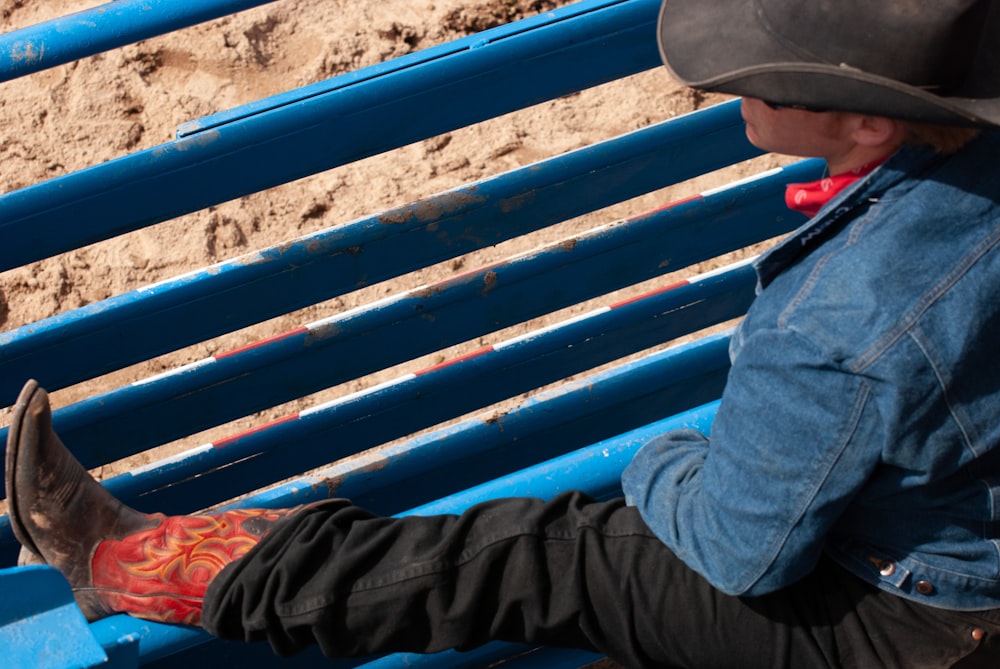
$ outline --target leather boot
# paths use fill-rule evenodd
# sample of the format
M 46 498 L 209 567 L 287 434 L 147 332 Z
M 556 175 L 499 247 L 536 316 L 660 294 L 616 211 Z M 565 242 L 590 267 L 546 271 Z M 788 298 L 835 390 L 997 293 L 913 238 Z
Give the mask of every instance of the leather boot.
M 278 521 L 299 509 L 242 509 L 209 514 L 173 517 L 142 513 L 121 503 L 96 481 L 70 453 L 53 430 L 47 392 L 31 380 L 23 388 L 14 409 L 7 442 L 5 479 L 12 530 L 25 549 L 64 574 L 73 590 L 76 601 L 90 621 L 115 613 L 127 613 L 150 620 L 200 625 L 202 601 L 209 583 L 224 567 L 244 555 L 263 538 Z

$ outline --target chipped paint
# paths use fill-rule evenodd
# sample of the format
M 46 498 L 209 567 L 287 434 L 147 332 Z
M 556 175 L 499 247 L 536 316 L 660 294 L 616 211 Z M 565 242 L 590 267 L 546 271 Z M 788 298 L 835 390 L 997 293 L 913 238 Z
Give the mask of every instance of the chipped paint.
M 307 325 L 305 328 L 308 333 L 304 345 L 309 346 L 321 341 L 324 341 L 337 336 L 343 332 L 343 329 L 338 322 L 327 320 Z
M 408 292 L 409 295 L 417 299 L 426 300 L 444 291 L 446 284 L 445 280 L 434 284 L 421 286 Z
M 22 65 L 29 65 L 41 61 L 45 52 L 44 43 L 36 48 L 35 44 L 29 41 L 23 42 L 14 42 L 9 53 L 9 57 L 12 62 Z
M 502 200 L 500 204 L 501 211 L 506 214 L 518 211 L 529 207 L 534 201 L 537 195 L 537 191 L 533 189 Z
M 210 130 L 198 134 L 169 142 L 150 149 L 150 152 L 154 160 L 162 159 L 174 153 L 183 153 L 198 148 L 203 148 L 214 143 L 221 137 L 221 133 L 217 130 Z
M 391 225 L 406 224 L 416 222 L 429 223 L 426 230 L 433 232 L 438 230 L 438 220 L 486 202 L 487 198 L 477 193 L 476 187 L 470 187 L 446 192 L 393 209 L 378 215 L 375 219 L 381 223 Z
M 505 433 L 505 420 L 511 411 L 507 411 L 499 411 L 492 414 L 483 419 L 484 424 L 498 427 L 501 433 Z M 515 410 L 519 409 L 519 407 L 512 409 Z
M 330 468 L 343 473 L 337 473 L 330 475 L 317 477 L 311 485 L 312 490 L 316 490 L 320 487 L 326 487 L 328 497 L 335 497 L 338 490 L 344 483 L 359 476 L 365 476 L 385 470 L 391 462 L 392 458 L 388 457 L 378 449 L 370 449 L 351 456 L 338 466 Z M 350 465 L 345 472 L 345 465 Z
M 497 274 L 493 269 L 487 271 L 483 277 L 483 283 L 484 287 L 481 294 L 485 296 L 496 287 L 498 280 Z

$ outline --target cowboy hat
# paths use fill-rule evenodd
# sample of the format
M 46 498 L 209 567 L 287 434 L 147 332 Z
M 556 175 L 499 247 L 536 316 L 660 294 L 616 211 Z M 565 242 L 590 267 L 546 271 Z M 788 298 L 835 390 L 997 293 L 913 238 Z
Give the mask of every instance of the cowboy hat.
M 842 110 L 927 122 L 956 125 L 1000 125 L 1000 2 L 981 0 L 666 0 L 661 4 L 658 33 L 661 57 L 669 70 L 682 82 L 695 88 L 763 99 L 774 104 L 800 105 L 808 109 Z

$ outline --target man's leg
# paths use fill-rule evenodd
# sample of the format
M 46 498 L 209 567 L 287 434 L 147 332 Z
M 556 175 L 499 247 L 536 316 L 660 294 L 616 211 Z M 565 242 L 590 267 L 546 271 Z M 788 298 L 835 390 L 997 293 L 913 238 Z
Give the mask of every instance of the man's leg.
M 548 501 L 524 498 L 500 499 L 473 507 L 461 515 L 393 518 L 377 517 L 342 500 L 316 505 L 285 520 L 245 558 L 225 569 L 207 590 L 203 623 L 210 632 L 228 639 L 269 640 L 277 652 L 287 655 L 315 642 L 329 655 L 360 655 L 399 651 L 421 652 L 469 648 L 494 640 L 596 649 L 628 667 L 667 667 L 763 669 L 839 667 L 916 669 L 920 667 L 999 666 L 1000 611 L 971 613 L 937 610 L 876 590 L 825 558 L 805 580 L 771 595 L 749 599 L 724 595 L 683 564 L 647 528 L 636 511 L 619 499 L 598 503 L 576 492 Z M 983 663 L 954 664 L 978 649 Z
M 316 505 L 279 525 L 268 539 L 243 560 L 231 566 L 208 588 L 203 624 L 211 633 L 227 638 L 254 640 L 268 638 L 278 652 L 289 653 L 315 642 L 329 655 L 358 655 L 399 650 L 421 652 L 474 647 L 496 639 L 608 651 L 613 645 L 639 646 L 625 655 L 643 659 L 643 646 L 660 633 L 657 620 L 631 618 L 626 603 L 632 601 L 640 610 L 650 605 L 636 600 L 650 595 L 651 584 L 642 584 L 642 552 L 663 549 L 634 511 L 621 500 L 598 504 L 575 492 L 548 502 L 526 498 L 503 499 L 478 505 L 461 515 L 394 518 L 377 517 L 342 500 Z

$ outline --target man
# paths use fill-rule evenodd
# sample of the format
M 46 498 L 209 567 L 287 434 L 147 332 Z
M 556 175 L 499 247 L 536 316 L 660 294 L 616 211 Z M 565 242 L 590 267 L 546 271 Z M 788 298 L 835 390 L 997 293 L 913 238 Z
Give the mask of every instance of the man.
M 199 625 L 226 639 L 268 639 L 279 654 L 317 643 L 330 656 L 466 648 L 497 639 L 598 649 L 631 667 L 997 667 L 1000 659 L 1000 176 L 993 164 L 1000 148 L 1000 5 L 989 0 L 792 2 L 788 0 L 665 0 L 658 29 L 665 63 L 680 79 L 696 87 L 742 95 L 748 138 L 763 149 L 826 158 L 830 178 L 789 188 L 789 204 L 816 216 L 757 263 L 761 292 L 733 340 L 733 365 L 710 439 L 690 430 L 666 434 L 643 447 L 622 476 L 626 500 L 595 503 L 576 493 L 545 501 L 517 498 L 485 503 L 459 516 L 378 518 L 339 499 L 287 511 L 256 510 L 174 518 L 141 514 L 119 504 L 75 462 L 52 432 L 46 393 L 29 381 L 16 405 L 8 444 L 6 473 L 13 528 L 27 550 L 64 571 L 89 617 L 116 612 Z

